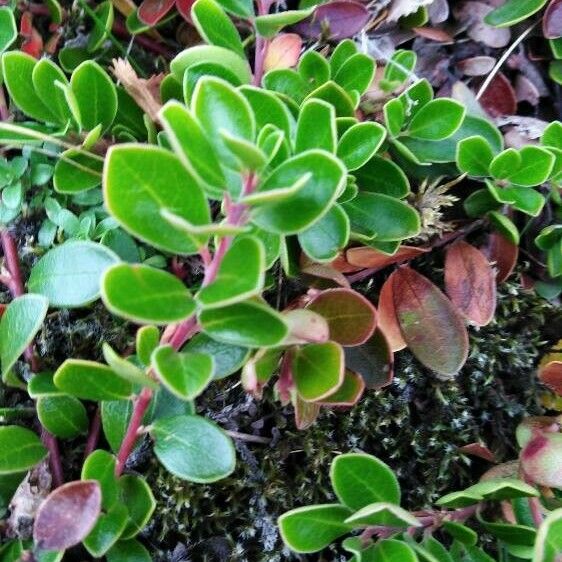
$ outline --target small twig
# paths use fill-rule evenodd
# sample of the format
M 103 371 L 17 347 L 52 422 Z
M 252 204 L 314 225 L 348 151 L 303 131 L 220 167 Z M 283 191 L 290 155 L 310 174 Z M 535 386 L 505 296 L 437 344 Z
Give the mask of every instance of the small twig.
M 227 430 L 226 433 L 233 438 L 247 442 L 251 442 L 256 443 L 267 445 L 271 443 L 271 438 L 264 437 L 243 433 L 239 433 L 241 432 Z

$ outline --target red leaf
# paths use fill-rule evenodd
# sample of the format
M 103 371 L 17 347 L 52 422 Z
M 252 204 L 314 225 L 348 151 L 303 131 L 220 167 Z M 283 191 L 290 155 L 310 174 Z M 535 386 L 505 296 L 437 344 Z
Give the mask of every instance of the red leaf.
M 370 247 L 357 247 L 347 250 L 346 254 L 346 258 L 349 264 L 363 268 L 382 269 L 390 265 L 411 259 L 429 251 L 427 248 L 408 246 L 401 246 L 394 255 L 389 255 Z
M 427 367 L 443 375 L 453 375 L 463 366 L 468 355 L 468 334 L 461 315 L 446 296 L 429 280 L 409 267 L 404 266 L 397 270 L 393 280 L 392 288 L 395 308 L 402 333 L 409 348 L 419 361 Z
M 350 289 L 339 288 L 326 290 L 320 293 L 308 304 L 307 308 L 323 316 L 327 321 L 329 326 L 331 339 L 345 346 L 354 346 L 362 344 L 370 338 L 375 329 L 377 321 L 376 310 L 372 303 L 360 294 Z
M 367 388 L 377 390 L 390 384 L 393 379 L 393 367 L 394 357 L 384 333 L 380 329 L 376 329 L 373 335 L 367 342 L 360 346 L 345 348 L 345 355 L 346 367 L 361 375 L 366 384 Z
M 343 39 L 354 36 L 365 27 L 370 18 L 370 14 L 367 8 L 361 3 L 351 0 L 335 0 L 335 1 L 320 5 L 309 19 L 299 23 L 295 27 L 298 32 L 305 37 L 310 38 L 316 38 L 327 34 L 331 40 Z
M 101 506 L 101 490 L 98 481 L 74 481 L 63 485 L 51 492 L 38 508 L 34 524 L 33 535 L 36 546 L 41 549 L 50 550 L 64 550 L 79 544 L 90 532 L 94 526 L 100 514 Z
M 449 247 L 446 254 L 445 267 L 445 283 L 447 295 L 465 317 L 478 326 L 485 326 L 492 320 L 496 305 L 496 289 L 495 274 L 486 257 L 477 249 L 464 241 L 459 241 Z
M 22 14 L 20 21 L 20 35 L 25 38 L 30 38 L 33 28 L 32 22 L 33 20 L 33 13 L 27 11 Z
M 543 32 L 545 37 L 549 39 L 555 39 L 562 36 L 562 0 L 552 0 L 545 12 L 543 18 Z
M 191 24 L 191 9 L 196 0 L 176 0 L 176 7 L 181 16 L 187 21 Z
M 344 380 L 338 391 L 318 402 L 319 405 L 334 407 L 338 406 L 343 407 L 350 407 L 356 404 L 361 398 L 365 389 L 365 382 L 362 376 L 350 370 L 346 369 L 344 375 Z
M 504 282 L 512 273 L 517 262 L 519 251 L 519 247 L 511 242 L 501 235 L 497 233 L 493 233 L 489 235 L 487 245 L 483 250 L 490 262 L 494 264 L 497 270 L 496 281 L 498 284 Z
M 515 91 L 508 79 L 500 72 L 495 77 L 480 98 L 480 102 L 483 108 L 489 113 L 491 117 L 496 117 L 516 114 L 517 104 Z
M 386 280 L 382 287 L 379 295 L 378 308 L 378 323 L 380 328 L 386 337 L 393 352 L 406 348 L 406 343 L 402 335 L 396 315 L 392 290 L 393 284 L 393 279 L 395 271 Z
M 159 22 L 175 5 L 175 0 L 143 0 L 138 9 L 138 16 L 141 21 L 147 25 L 153 26 Z
M 539 379 L 554 392 L 562 396 L 562 361 L 552 361 L 539 368 Z
M 272 40 L 268 47 L 264 63 L 265 70 L 268 71 L 276 69 L 281 69 L 293 67 L 297 64 L 302 46 L 302 40 L 299 35 L 292 33 L 287 33 L 279 35 Z
M 346 258 L 344 253 L 340 253 L 332 262 L 329 263 L 330 267 L 342 273 L 353 273 L 359 271 L 364 268 L 361 266 L 356 266 L 349 263 Z
M 488 447 L 479 443 L 472 443 L 465 446 L 459 448 L 459 452 L 470 455 L 479 457 L 490 462 L 497 462 L 495 457 Z

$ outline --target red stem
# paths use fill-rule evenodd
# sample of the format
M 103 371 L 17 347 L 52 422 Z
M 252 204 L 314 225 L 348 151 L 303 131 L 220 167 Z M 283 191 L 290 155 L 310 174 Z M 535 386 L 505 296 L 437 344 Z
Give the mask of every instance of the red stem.
M 264 65 L 267 52 L 269 45 L 269 41 L 257 33 L 256 37 L 255 48 L 254 68 L 253 85 L 260 87 L 264 72 Z M 258 15 L 267 15 L 268 12 L 271 5 L 271 0 L 257 0 Z
M 101 426 L 101 418 L 100 407 L 97 407 L 93 418 L 90 425 L 90 429 L 85 447 L 84 456 L 85 459 L 96 449 L 99 438 Z
M 16 298 L 25 294 L 23 279 L 21 272 L 18 251 L 16 243 L 14 239 L 7 229 L 0 230 L 0 239 L 4 254 L 5 266 L 9 272 L 10 276 L 9 288 L 13 297 Z M 42 433 L 42 438 L 45 445 L 49 451 L 49 458 L 52 477 L 55 487 L 62 485 L 64 481 L 60 452 L 56 438 L 43 428 Z M 24 355 L 34 373 L 39 370 L 38 359 L 34 352 L 33 343 L 24 351 Z

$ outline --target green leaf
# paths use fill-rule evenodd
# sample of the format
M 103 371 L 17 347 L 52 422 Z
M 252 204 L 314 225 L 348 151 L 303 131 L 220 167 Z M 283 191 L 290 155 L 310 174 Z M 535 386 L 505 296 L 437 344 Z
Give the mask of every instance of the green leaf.
M 89 424 L 86 410 L 83 404 L 77 399 L 72 396 L 60 395 L 62 396 L 47 396 L 38 398 L 36 404 L 38 417 L 43 427 L 52 434 L 62 439 L 68 439 L 87 433 Z
M 106 0 L 97 6 L 94 12 L 97 18 L 94 21 L 94 26 L 88 39 L 87 49 L 91 54 L 102 47 L 112 29 L 114 20 L 114 15 L 113 4 L 110 0 Z
M 556 509 L 548 514 L 540 526 L 537 534 L 536 539 L 532 562 L 555 562 L 558 555 L 562 550 L 562 509 Z
M 478 535 L 475 531 L 463 524 L 452 521 L 445 521 L 443 524 L 443 529 L 452 537 L 456 540 L 464 544 L 472 546 L 476 545 L 478 539 Z
M 260 293 L 263 287 L 265 266 L 265 252 L 262 244 L 257 238 L 250 236 L 242 236 L 235 239 L 220 264 L 214 281 L 202 288 L 196 297 L 201 306 L 208 308 L 216 308 L 226 306 L 244 300 Z
M 546 127 L 541 138 L 541 143 L 542 145 L 562 150 L 562 122 L 558 121 L 553 121 Z
M 375 154 L 381 147 L 386 137 L 386 130 L 379 124 L 372 122 L 363 122 L 352 126 L 343 134 L 338 143 L 337 150 L 337 155 L 343 162 L 349 171 L 353 171 L 358 169 L 365 165 Z
M 355 511 L 375 502 L 385 502 L 393 504 L 400 504 L 400 489 L 396 477 L 388 465 L 371 455 L 360 453 L 348 453 L 337 456 L 332 462 L 330 476 L 333 488 L 338 500 L 349 508 Z
M 55 165 L 55 169 L 53 179 L 53 185 L 56 191 L 60 193 L 71 194 L 77 193 L 91 189 L 100 185 L 102 180 L 103 160 L 95 157 L 82 150 L 74 149 L 68 149 L 62 153 Z
M 158 388 L 158 383 L 148 376 L 138 367 L 130 361 L 120 356 L 105 342 L 102 347 L 104 358 L 115 374 L 134 385 L 146 386 L 154 390 Z
M 497 27 L 509 27 L 526 19 L 538 11 L 546 4 L 548 0 L 506 0 L 504 3 L 486 15 L 484 22 L 489 25 Z
M 355 171 L 354 175 L 358 185 L 362 190 L 370 192 L 379 193 L 401 199 L 407 196 L 410 192 L 410 184 L 407 176 L 400 167 L 390 160 L 379 156 L 374 156 L 363 166 Z
M 329 81 L 311 92 L 307 97 L 307 99 L 319 99 L 327 102 L 334 106 L 337 117 L 355 117 L 355 106 L 349 94 L 340 86 L 333 81 Z
M 324 101 L 316 99 L 308 99 L 301 107 L 297 124 L 295 144 L 295 153 L 299 153 L 311 149 L 322 149 L 334 154 L 336 150 L 337 136 L 334 107 L 328 103 Z
M 7 6 L 0 8 L 0 52 L 4 52 L 14 41 L 18 35 L 16 24 L 12 9 Z
M 361 94 L 365 92 L 371 84 L 374 77 L 376 66 L 373 58 L 362 53 L 356 53 L 345 61 L 334 76 L 334 81 L 348 92 L 354 90 Z
M 383 109 L 385 124 L 391 136 L 398 136 L 405 122 L 405 114 L 404 107 L 401 101 L 395 98 L 385 103 Z
M 316 88 L 326 82 L 330 79 L 330 66 L 324 57 L 316 51 L 309 49 L 301 57 L 298 64 L 298 71 L 300 75 L 310 88 Z
M 267 165 L 268 159 L 267 155 L 257 146 L 253 143 L 238 138 L 223 130 L 219 132 L 222 140 L 227 148 L 234 157 L 237 162 L 236 169 L 243 173 L 258 171 L 263 169 Z
M 64 392 L 82 399 L 98 401 L 103 400 L 117 400 L 130 397 L 132 393 L 132 385 L 118 376 L 107 366 L 91 361 L 72 359 L 67 359 L 58 369 L 54 376 L 54 384 Z
M 294 551 L 300 553 L 308 553 L 317 552 L 329 545 L 336 539 L 348 533 L 352 527 L 344 523 L 345 519 L 353 513 L 347 507 L 337 504 L 324 504 L 303 507 L 295 509 L 283 514 L 278 520 L 278 524 L 283 541 Z
M 182 164 L 178 158 L 168 151 L 154 146 L 129 144 L 110 147 L 108 152 L 104 174 L 104 200 L 109 211 L 128 232 L 162 250 L 185 255 L 196 253 L 207 237 L 202 235 L 197 236 L 189 235 L 171 224 L 161 216 L 161 211 L 167 209 L 194 225 L 207 225 L 210 220 L 209 207 L 202 190 L 195 179 Z
M 415 236 L 420 232 L 420 219 L 418 213 L 409 205 L 391 196 L 378 193 L 360 192 L 352 201 L 342 204 L 350 219 L 352 231 L 370 238 L 374 238 L 378 241 L 396 241 Z
M 257 301 L 250 300 L 217 309 L 207 309 L 202 311 L 199 316 L 200 323 L 204 331 L 214 339 L 228 344 L 252 348 L 257 347 L 269 347 L 279 345 L 288 334 L 288 328 L 281 315 L 267 305 Z
M 498 188 L 488 183 L 488 187 L 494 196 L 499 202 L 509 204 L 514 208 L 531 216 L 535 217 L 539 215 L 543 208 L 545 203 L 545 199 L 543 195 L 533 188 L 520 186 L 511 186 L 503 188 Z
M 483 495 L 466 490 L 464 491 L 460 491 L 449 493 L 437 500 L 436 505 L 454 509 L 461 508 L 480 503 L 483 499 Z
M 255 138 L 255 120 L 249 104 L 245 97 L 233 87 L 225 81 L 214 77 L 206 77 L 199 80 L 193 94 L 192 107 L 195 116 L 199 121 L 217 152 L 223 164 L 236 170 L 238 166 L 237 160 L 233 156 L 220 135 L 222 129 L 234 137 L 252 142 Z
M 492 210 L 496 210 L 500 209 L 502 205 L 492 193 L 490 189 L 484 188 L 485 189 L 476 190 L 467 197 L 464 202 L 464 207 L 466 212 L 469 217 L 478 217 L 483 215 Z
M 245 55 L 240 35 L 231 20 L 225 13 L 219 4 L 213 0 L 197 0 L 193 5 L 191 9 L 191 15 L 194 25 L 201 36 L 207 43 L 223 47 L 244 57 Z
M 418 562 L 418 558 L 411 546 L 403 542 L 393 539 L 388 539 L 378 542 L 374 547 L 373 556 L 373 560 L 388 562 Z
M 69 122 L 72 118 L 72 113 L 68 105 L 64 92 L 57 83 L 68 86 L 68 81 L 65 75 L 60 68 L 47 58 L 43 58 L 35 64 L 32 74 L 32 84 L 36 94 L 55 116 L 58 123 L 65 124 Z
M 491 224 L 494 228 L 496 230 L 513 244 L 518 245 L 520 240 L 519 232 L 516 226 L 509 218 L 497 211 L 490 211 L 487 216 Z
M 31 343 L 41 327 L 46 316 L 48 308 L 48 300 L 40 295 L 27 294 L 14 299 L 6 308 L 0 322 L 0 346 L 1 374 L 4 381 L 17 360 Z
M 247 85 L 239 88 L 239 90 L 249 102 L 255 117 L 257 131 L 262 131 L 266 125 L 272 125 L 284 132 L 287 137 L 291 136 L 295 126 L 295 120 L 285 104 L 273 93 L 263 89 Z
M 349 239 L 350 229 L 349 220 L 346 214 L 338 204 L 332 206 L 326 215 L 298 235 L 299 242 L 304 252 L 313 260 L 317 262 L 329 262 L 336 258 L 340 250 L 346 246 Z
M 113 266 L 106 271 L 101 282 L 101 289 L 103 302 L 111 312 L 138 323 L 152 323 L 162 325 L 180 321 L 189 317 L 195 312 L 195 301 L 186 287 L 177 277 L 167 272 L 146 265 L 121 263 Z
M 36 120 L 42 122 L 57 123 L 57 118 L 53 113 L 37 94 L 32 86 L 32 77 L 37 61 L 31 56 L 19 51 L 11 51 L 2 54 L 2 73 L 6 87 L 10 96 L 16 105 L 23 113 Z
M 92 60 L 87 60 L 78 66 L 73 72 L 70 83 L 72 92 L 77 104 L 79 123 L 82 129 L 89 131 L 101 124 L 104 131 L 110 127 L 117 113 L 117 94 L 115 86 L 103 68 Z
M 265 74 L 262 81 L 265 88 L 285 95 L 296 102 L 300 104 L 308 94 L 311 89 L 301 76 L 294 69 L 275 69 Z
M 272 38 L 284 27 L 297 23 L 311 15 L 315 8 L 313 7 L 305 10 L 289 10 L 271 14 L 258 16 L 254 19 L 254 24 L 258 33 L 265 38 Z
M 317 401 L 325 398 L 337 390 L 344 381 L 344 357 L 343 350 L 340 345 L 334 342 L 323 343 L 306 345 L 296 349 L 292 358 L 291 369 L 296 389 L 301 398 L 306 401 Z
M 137 331 L 136 338 L 136 350 L 138 358 L 144 366 L 149 366 L 151 355 L 158 345 L 160 340 L 160 331 L 154 326 L 143 326 Z
M 408 134 L 414 138 L 434 141 L 448 138 L 456 132 L 460 127 L 465 116 L 466 110 L 462 104 L 454 100 L 445 98 L 439 98 L 429 102 L 420 109 L 414 116 L 408 128 Z
M 52 373 L 37 373 L 32 376 L 28 383 L 27 390 L 31 398 L 36 399 L 36 398 L 52 396 L 62 396 L 64 393 L 54 385 Z
M 416 66 L 417 60 L 417 56 L 415 52 L 411 50 L 399 49 L 395 51 L 385 67 L 383 78 L 389 85 L 391 89 L 393 89 L 408 79 Z
M 536 488 L 520 480 L 513 478 L 496 478 L 482 481 L 466 489 L 465 492 L 471 494 L 480 496 L 485 500 L 493 500 L 498 501 L 523 497 L 537 497 L 540 495 Z
M 539 185 L 545 182 L 549 177 L 554 165 L 555 159 L 554 155 L 546 149 L 534 146 L 525 146 L 518 151 L 521 158 L 521 164 L 516 170 L 512 170 L 507 179 L 514 184 L 529 187 Z
M 384 526 L 401 528 L 414 527 L 418 527 L 422 524 L 407 511 L 394 504 L 385 502 L 375 502 L 362 508 L 346 519 L 345 522 L 355 527 Z
M 249 18 L 254 16 L 254 8 L 253 3 L 249 0 L 219 0 L 219 4 L 228 12 L 234 15 L 239 16 L 245 18 Z
M 120 540 L 106 553 L 107 562 L 152 562 L 152 557 L 146 549 L 140 542 L 130 539 L 132 540 Z
M 158 459 L 169 472 L 182 479 L 194 482 L 205 483 L 214 482 L 231 474 L 235 466 L 235 452 L 231 439 L 215 424 L 199 416 L 178 416 L 157 420 L 152 427 L 151 434 L 155 440 L 154 451 Z
M 309 178 L 301 189 L 288 199 L 255 208 L 252 215 L 253 222 L 265 230 L 281 234 L 288 234 L 297 233 L 306 229 L 326 213 L 345 185 L 345 168 L 336 158 L 326 152 L 318 150 L 311 150 L 298 155 L 286 161 L 273 171 L 260 187 L 259 192 L 271 191 L 293 185 L 307 174 L 310 174 Z
M 359 51 L 356 44 L 352 39 L 345 39 L 342 41 L 338 42 L 331 55 L 330 60 L 331 75 L 335 76 L 343 64 L 351 57 Z
M 178 81 L 182 84 L 185 71 L 192 66 L 203 62 L 208 63 L 216 63 L 229 69 L 240 79 L 241 83 L 246 84 L 251 82 L 251 73 L 248 61 L 228 49 L 214 45 L 200 45 L 186 49 L 179 54 L 170 62 L 170 70 Z
M 127 525 L 121 536 L 122 539 L 129 539 L 135 536 L 144 529 L 151 517 L 156 507 L 156 501 L 150 487 L 144 478 L 132 475 L 124 475 L 119 479 L 118 483 L 120 490 L 120 501 L 127 506 L 129 514 Z
M 0 475 L 4 475 L 22 472 L 31 468 L 37 464 L 47 456 L 47 450 L 42 444 L 39 438 L 35 433 L 28 429 L 13 425 L 15 426 L 0 426 Z
M 128 510 L 126 505 L 122 504 L 117 504 L 104 513 L 101 513 L 94 527 L 87 537 L 82 542 L 87 551 L 95 558 L 101 558 L 119 539 L 127 524 L 128 516 Z
M 239 370 L 246 361 L 249 355 L 249 350 L 244 347 L 236 346 L 227 344 L 214 340 L 204 333 L 199 333 L 192 338 L 183 349 L 184 352 L 203 354 L 207 354 L 213 357 L 214 368 L 213 379 L 221 379 Z
M 81 480 L 95 480 L 99 483 L 102 493 L 102 507 L 106 510 L 111 508 L 118 500 L 119 494 L 119 490 L 115 473 L 116 461 L 116 457 L 110 453 L 104 450 L 99 449 L 92 452 L 85 460 L 81 472 Z
M 496 156 L 494 158 L 490 164 L 489 170 L 491 175 L 496 179 L 504 179 L 515 172 L 520 168 L 522 160 L 520 153 L 516 150 L 512 148 L 508 148 Z
M 83 306 L 92 302 L 100 296 L 100 284 L 101 278 L 106 269 L 118 261 L 118 257 L 109 248 L 93 242 L 83 241 L 69 241 L 48 251 L 32 268 L 28 283 L 28 291 L 41 294 L 48 298 L 51 306 L 70 308 Z
M 213 378 L 214 362 L 211 355 L 199 353 L 178 353 L 171 346 L 167 345 L 156 349 L 152 356 L 152 364 L 159 379 L 170 392 L 182 400 L 193 400 L 202 393 Z
M 489 175 L 489 168 L 494 156 L 493 149 L 485 138 L 478 136 L 473 136 L 464 139 L 459 142 L 457 146 L 457 165 L 460 171 L 474 177 L 485 177 Z
M 432 100 L 434 95 L 433 89 L 428 80 L 424 78 L 416 82 L 397 97 L 404 106 L 405 115 L 409 118 L 413 117 L 421 108 Z
M 131 400 L 112 400 L 102 402 L 101 407 L 101 413 L 103 432 L 105 437 L 111 448 L 114 452 L 118 452 L 128 426 L 132 413 L 133 405 Z

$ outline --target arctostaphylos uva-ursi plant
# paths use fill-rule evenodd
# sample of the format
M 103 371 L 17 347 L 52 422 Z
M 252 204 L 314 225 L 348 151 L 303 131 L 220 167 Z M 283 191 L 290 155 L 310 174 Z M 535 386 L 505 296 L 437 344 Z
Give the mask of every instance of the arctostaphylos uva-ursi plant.
M 41 481 L 43 493 L 33 511 L 32 529 L 10 529 L 14 537 L 1 552 L 10 561 L 29 555 L 41 560 L 61 560 L 67 550 L 81 544 L 90 556 L 116 562 L 151 559 L 145 547 L 136 538 L 156 509 L 152 492 L 140 474 L 127 473 L 127 460 L 147 442 L 157 459 L 171 474 L 194 483 L 211 483 L 231 474 L 235 465 L 234 436 L 197 412 L 197 399 L 213 381 L 239 373 L 243 387 L 258 399 L 266 386 L 273 387 L 281 405 L 293 404 L 297 428 L 310 426 L 323 408 L 352 407 L 367 389 L 380 389 L 392 381 L 393 353 L 407 346 L 423 365 L 445 379 L 455 376 L 469 354 L 467 324 L 483 326 L 493 321 L 497 282 L 507 279 L 516 262 L 519 239 L 541 218 L 535 251 L 547 263 L 532 272 L 550 298 L 562 291 L 562 231 L 560 225 L 561 123 L 553 122 L 537 145 L 508 149 L 497 126 L 452 97 L 436 97 L 429 81 L 415 77 L 416 53 L 400 48 L 380 69 L 381 104 L 365 100 L 376 73 L 376 61 L 349 38 L 325 48 L 294 49 L 290 63 L 277 62 L 287 51 L 286 26 L 299 24 L 305 37 L 325 35 L 339 24 L 330 5 L 302 5 L 298 10 L 274 11 L 270 1 L 243 2 L 197 0 L 188 13 L 204 44 L 188 48 L 172 58 L 167 75 L 147 78 L 112 35 L 113 2 L 102 2 L 96 9 L 79 2 L 93 24 L 87 45 L 59 52 L 58 65 L 48 57 L 35 58 L 41 37 L 24 10 L 20 17 L 21 47 L 2 54 L 2 75 L 11 106 L 3 106 L 0 218 L 4 265 L 0 279 L 13 298 L 3 311 L 0 327 L 0 356 L 3 387 L 19 389 L 30 397 L 43 435 L 14 423 L 0 427 L 0 478 L 4 490 L 21 492 Z M 53 372 L 43 371 L 33 343 L 51 309 L 85 308 L 100 298 L 109 312 L 137 326 L 134 349 L 116 351 L 107 341 L 102 348 L 104 363 L 70 356 Z M 358 526 L 415 527 L 419 521 L 399 508 L 397 487 L 391 483 L 382 506 L 340 506 L 329 512 L 338 534 L 314 528 L 314 551 Z M 24 278 L 12 226 L 44 208 L 39 242 L 44 248 Z M 529 485 L 508 480 L 485 492 L 470 491 L 471 514 L 481 514 L 483 501 L 538 495 Z M 57 441 L 85 438 L 85 456 L 78 479 L 68 481 Z M 445 294 L 415 268 L 415 257 L 443 249 Z M 382 284 L 377 307 L 351 285 L 393 265 L 398 265 Z M 0 8 L 4 50 L 18 38 L 13 5 Z M 440 547 L 392 540 L 410 556 L 439 560 Z M 138 31 L 152 25 L 149 16 L 156 3 L 145 1 L 127 23 Z M 55 0 L 46 9 L 56 31 L 68 15 Z M 465 520 L 457 514 L 427 513 L 428 529 L 449 518 L 459 525 Z M 379 461 L 351 455 L 375 466 L 390 483 L 393 477 Z M 532 545 L 507 542 L 511 551 L 527 556 Z M 103 66 L 115 49 L 126 58 L 112 61 L 111 75 Z M 365 543 L 347 542 L 358 561 Z M 550 442 L 557 432 L 541 427 L 539 437 Z M 21 408 L 3 408 L 4 419 L 16 418 Z M 471 544 L 457 547 L 459 561 L 470 554 Z M 369 498 L 379 486 L 376 478 L 365 485 Z M 469 186 L 470 196 L 453 195 L 454 188 Z M 545 463 L 557 467 L 548 444 Z M 548 541 L 552 516 L 542 533 Z M 280 526 L 287 537 L 287 515 Z

